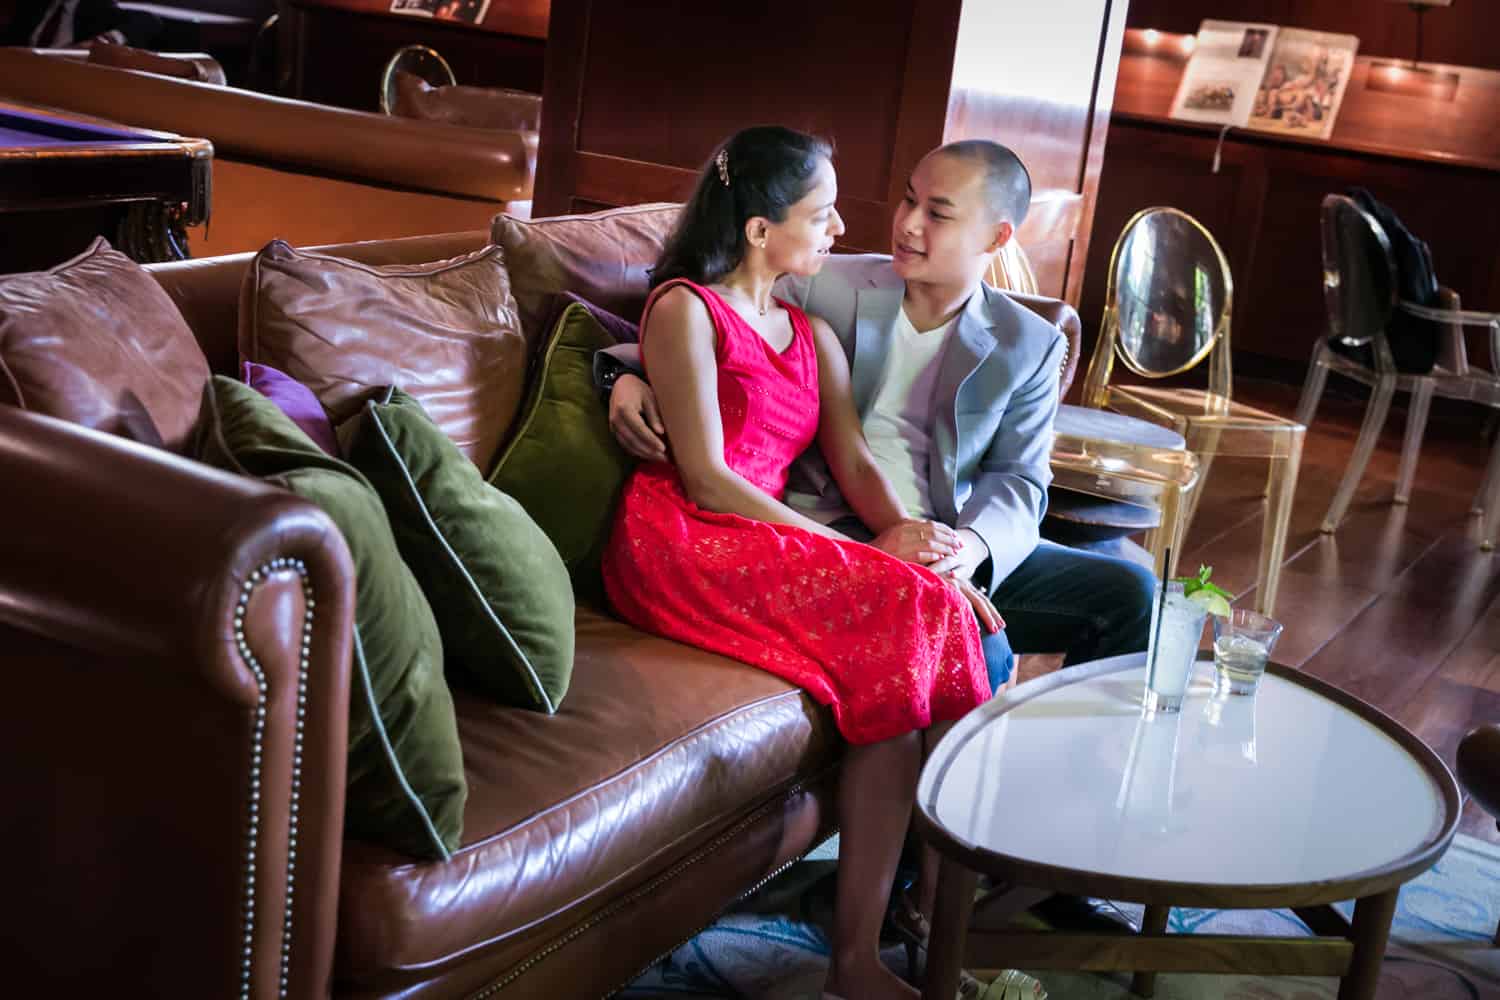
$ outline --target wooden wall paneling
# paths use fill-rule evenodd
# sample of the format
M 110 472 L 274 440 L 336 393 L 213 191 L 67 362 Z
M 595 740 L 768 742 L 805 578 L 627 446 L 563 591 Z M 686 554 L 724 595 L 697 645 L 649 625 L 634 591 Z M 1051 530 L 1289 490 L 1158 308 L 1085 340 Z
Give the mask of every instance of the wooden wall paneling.
M 904 199 L 907 182 L 922 157 L 945 140 L 948 127 L 951 85 L 956 57 L 955 39 L 961 29 L 963 0 L 937 0 L 917 10 L 915 4 L 910 29 L 910 41 L 903 63 L 902 100 L 897 115 L 896 138 L 892 151 L 889 185 L 885 199 L 887 213 L 886 238 L 870 251 L 889 252 L 891 248 L 892 219 L 895 207 Z
M 990 138 L 1012 147 L 1027 165 L 1034 187 L 1034 210 L 1018 234 L 1037 274 L 1041 292 L 1078 303 L 1099 175 L 1124 21 L 1124 4 L 1101 0 L 1058 0 L 1030 11 L 1027 31 L 1014 31 L 1015 13 L 1002 5 L 970 3 L 964 7 L 955 58 L 944 139 Z
M 533 217 L 571 213 L 577 181 L 577 137 L 584 78 L 580 67 L 587 61 L 591 3 L 586 0 L 554 0 L 551 7 L 544 71 L 544 84 L 537 163 L 533 189 Z
M 1360 38 L 1360 53 L 1402 59 L 1415 57 L 1416 15 L 1407 5 L 1374 0 L 1352 3 L 1347 0 L 1220 0 L 1213 4 L 1184 4 L 1177 0 L 1131 0 L 1128 21 L 1129 27 L 1193 34 L 1204 17 L 1233 20 L 1262 21 L 1293 27 L 1352 34 Z M 1423 60 L 1500 69 L 1500 53 L 1493 41 L 1500 33 L 1500 6 L 1486 0 L 1458 0 L 1451 7 L 1435 9 L 1423 16 Z
M 845 249 L 887 250 L 891 191 L 915 163 L 917 144 L 936 145 L 941 135 L 940 103 L 947 94 L 930 93 L 927 35 L 957 9 L 953 0 L 920 11 L 908 0 L 872 4 L 843 0 L 813 10 L 787 0 L 737 8 L 693 8 L 660 2 L 620 6 L 588 0 L 562 0 L 554 5 L 552 49 L 559 54 L 548 70 L 536 215 L 569 211 L 574 200 L 622 204 L 657 198 L 685 199 L 703 161 L 721 138 L 749 124 L 777 122 L 833 138 L 840 181 L 840 207 L 846 221 Z M 690 59 L 681 47 L 683 38 L 703 39 L 711 58 Z M 572 108 L 568 121 L 548 111 L 555 102 Z M 850 24 L 860 24 L 860 45 L 847 45 Z M 785 25 L 796 23 L 797 31 L 789 36 Z
M 698 169 L 718 141 L 736 129 L 759 122 L 777 122 L 827 135 L 836 142 L 841 211 L 848 227 L 840 248 L 888 252 L 891 215 L 919 158 L 946 139 L 985 134 L 1014 146 L 1032 170 L 1039 199 L 1021 236 L 1047 293 L 1077 299 L 1099 165 L 1125 12 L 1121 0 L 1063 0 L 1042 19 L 1000 18 L 986 0 L 835 0 L 812 8 L 786 0 L 704 10 L 657 1 L 623 7 L 592 0 L 558 0 L 553 5 L 535 212 L 538 217 L 594 205 L 685 198 Z

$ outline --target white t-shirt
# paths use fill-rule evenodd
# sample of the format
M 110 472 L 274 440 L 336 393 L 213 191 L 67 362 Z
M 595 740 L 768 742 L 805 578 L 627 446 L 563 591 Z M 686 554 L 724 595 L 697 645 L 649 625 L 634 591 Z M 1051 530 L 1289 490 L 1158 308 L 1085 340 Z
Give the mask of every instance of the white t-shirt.
M 938 327 L 924 332 L 917 331 L 902 308 L 898 313 L 883 372 L 862 428 L 877 465 L 887 474 L 909 517 L 931 519 L 934 515 L 929 484 L 930 422 L 933 396 L 944 350 L 958 317 Z M 826 525 L 853 513 L 845 504 L 835 508 L 818 508 L 817 498 L 789 492 L 787 503 Z
M 902 309 L 898 314 L 883 376 L 862 427 L 877 464 L 887 474 L 910 518 L 932 519 L 934 512 L 929 486 L 930 421 L 933 398 L 943 351 L 957 318 L 930 331 L 918 332 Z

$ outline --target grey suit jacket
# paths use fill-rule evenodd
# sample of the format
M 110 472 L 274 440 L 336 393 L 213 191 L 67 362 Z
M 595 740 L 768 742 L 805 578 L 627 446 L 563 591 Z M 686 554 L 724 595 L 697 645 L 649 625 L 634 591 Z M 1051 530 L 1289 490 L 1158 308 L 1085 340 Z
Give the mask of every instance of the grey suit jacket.
M 973 529 L 984 541 L 991 554 L 990 588 L 1008 576 L 1035 548 L 1051 475 L 1049 462 L 1065 339 L 1059 330 L 998 290 L 982 285 L 965 305 L 942 358 L 935 394 L 931 402 L 929 487 L 937 518 L 956 527 Z M 879 387 L 905 288 L 886 255 L 838 255 L 830 257 L 817 277 L 784 279 L 777 292 L 830 324 L 850 360 L 854 403 L 862 419 L 866 417 Z M 820 496 L 819 507 L 842 504 L 825 464 L 814 448 L 797 463 L 789 488 Z
M 929 487 L 937 519 L 956 527 L 975 530 L 991 553 L 990 590 L 1006 578 L 1035 548 L 1051 475 L 1049 461 L 1065 339 L 1059 330 L 1001 292 L 982 284 L 964 307 L 943 358 L 932 405 Z M 905 288 L 886 255 L 833 255 L 814 278 L 783 278 L 776 294 L 830 323 L 850 361 L 854 402 L 862 420 L 867 416 L 879 386 Z M 788 490 L 818 497 L 818 508 L 833 509 L 844 505 L 816 444 L 794 466 Z M 608 351 L 613 358 L 638 369 L 633 345 Z

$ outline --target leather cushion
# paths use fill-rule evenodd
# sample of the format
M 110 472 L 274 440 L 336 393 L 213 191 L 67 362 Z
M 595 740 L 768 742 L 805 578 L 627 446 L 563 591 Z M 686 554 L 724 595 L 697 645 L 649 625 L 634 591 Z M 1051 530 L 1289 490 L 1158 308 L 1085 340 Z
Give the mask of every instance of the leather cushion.
M 573 304 L 565 309 L 544 346 L 515 434 L 496 462 L 489 481 L 520 503 L 556 546 L 580 599 L 597 607 L 605 607 L 600 562 L 618 497 L 634 463 L 610 432 L 606 407 L 593 385 L 593 354 L 615 343 L 584 304 Z
M 546 332 L 552 296 L 568 290 L 632 322 L 639 320 L 649 289 L 648 269 L 654 266 L 679 213 L 680 205 L 655 203 L 588 214 L 523 220 L 501 213 L 492 220 L 491 240 L 503 248 L 526 340 L 535 348 Z
M 336 425 L 353 416 L 366 400 L 394 383 L 410 393 L 470 460 L 486 471 L 514 416 L 525 382 L 526 351 L 500 250 L 491 246 L 463 256 L 427 264 L 377 266 L 295 249 L 278 239 L 257 254 L 243 281 L 239 319 L 239 347 L 245 359 L 273 366 L 312 389 Z
M 0 275 L 0 402 L 134 439 L 149 441 L 155 431 L 168 449 L 182 454 L 188 444 L 210 368 L 192 332 L 162 287 L 136 263 L 100 238 L 81 254 L 47 271 Z M 141 433 L 153 424 L 154 432 Z
M 540 127 L 541 95 L 519 90 L 458 85 L 435 87 L 414 73 L 398 69 L 395 74 L 396 93 L 392 113 L 399 116 L 476 128 L 538 132 Z
M 556 549 L 519 503 L 489 484 L 432 422 L 414 399 L 393 386 L 382 400 L 368 402 L 360 415 L 340 428 L 349 461 L 369 478 L 385 505 L 400 551 L 435 611 L 448 663 L 466 686 L 499 703 L 552 713 L 567 692 L 574 656 L 574 601 L 568 573 Z
M 345 830 L 350 837 L 388 846 L 416 858 L 445 858 L 458 845 L 467 790 L 451 695 L 444 679 L 442 643 L 432 611 L 400 555 L 378 495 L 358 471 L 321 451 L 274 403 L 251 388 L 224 376 L 214 376 L 205 389 L 195 454 L 210 466 L 271 481 L 319 506 L 334 521 L 349 547 L 356 573 L 354 655 L 349 710 Z
M 526 938 L 526 954 L 575 923 L 580 915 L 661 873 L 764 801 L 836 762 L 843 746 L 828 714 L 795 688 L 763 671 L 635 630 L 589 609 L 579 609 L 573 691 L 554 717 L 495 706 L 461 693 L 456 700 L 470 788 L 463 846 L 448 863 L 415 865 L 365 845 L 346 845 L 341 881 L 336 979 L 346 984 L 377 984 L 384 975 L 430 963 L 471 960 L 473 948 L 510 949 L 517 938 Z

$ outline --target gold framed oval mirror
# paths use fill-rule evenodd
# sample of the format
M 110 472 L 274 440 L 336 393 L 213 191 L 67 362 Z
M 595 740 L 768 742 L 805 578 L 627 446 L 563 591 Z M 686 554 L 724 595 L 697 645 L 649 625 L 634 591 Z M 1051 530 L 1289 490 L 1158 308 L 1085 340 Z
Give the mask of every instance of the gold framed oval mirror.
M 1214 239 L 1200 223 L 1177 209 L 1158 207 L 1140 211 L 1128 222 L 1115 246 L 1111 262 L 1111 301 L 1117 325 L 1117 351 L 1129 370 L 1148 378 L 1162 378 L 1189 370 L 1210 354 L 1227 326 L 1232 298 L 1232 279 L 1228 263 Z

